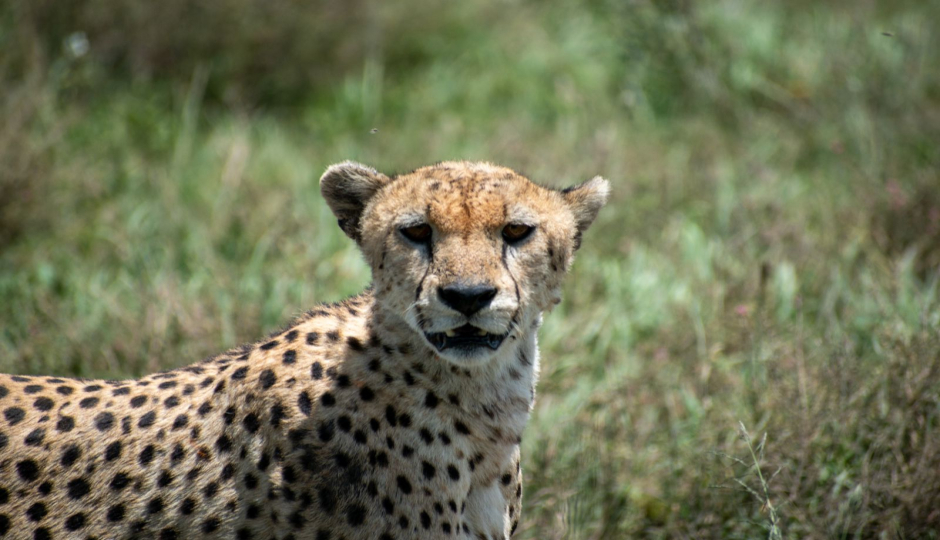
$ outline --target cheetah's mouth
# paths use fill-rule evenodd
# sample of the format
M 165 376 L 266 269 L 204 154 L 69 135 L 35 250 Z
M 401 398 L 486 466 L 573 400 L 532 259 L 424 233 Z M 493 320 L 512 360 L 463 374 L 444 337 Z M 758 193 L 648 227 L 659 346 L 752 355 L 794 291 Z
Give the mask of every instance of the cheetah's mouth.
M 508 334 L 498 335 L 492 334 L 466 323 L 465 325 L 444 332 L 432 333 L 426 333 L 425 335 L 429 342 L 440 351 L 453 348 L 464 349 L 472 349 L 484 346 L 488 347 L 493 350 L 497 349 Z

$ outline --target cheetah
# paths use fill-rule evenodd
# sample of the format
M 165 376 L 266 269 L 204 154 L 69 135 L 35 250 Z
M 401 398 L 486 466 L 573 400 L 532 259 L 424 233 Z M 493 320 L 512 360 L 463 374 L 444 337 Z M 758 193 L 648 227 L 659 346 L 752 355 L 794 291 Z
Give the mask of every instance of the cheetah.
M 372 270 L 372 283 L 362 294 L 335 304 L 318 306 L 267 338 L 184 367 L 130 380 L 90 380 L 48 376 L 0 375 L 0 536 L 15 538 L 175 538 L 300 539 L 509 538 L 520 520 L 522 488 L 519 445 L 534 402 L 539 363 L 536 335 L 543 312 L 560 302 L 560 287 L 584 233 L 607 200 L 609 183 L 600 177 L 561 191 L 542 187 L 510 169 L 486 163 L 444 162 L 392 177 L 348 160 L 328 168 L 320 180 L 321 191 L 344 233 L 356 242 Z

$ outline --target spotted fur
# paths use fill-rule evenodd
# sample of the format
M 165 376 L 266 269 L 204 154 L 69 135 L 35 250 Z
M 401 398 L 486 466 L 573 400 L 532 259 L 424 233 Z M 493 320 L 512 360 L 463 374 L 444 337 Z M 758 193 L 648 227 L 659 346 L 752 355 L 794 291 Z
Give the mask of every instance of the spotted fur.
M 342 229 L 358 243 L 373 269 L 373 285 L 366 292 L 338 304 L 319 306 L 270 337 L 189 366 L 132 380 L 84 380 L 46 376 L 0 375 L 0 534 L 12 538 L 190 538 L 283 539 L 504 538 L 512 535 L 520 519 L 522 487 L 519 446 L 534 399 L 539 359 L 535 335 L 543 312 L 558 301 L 561 282 L 582 235 L 607 198 L 607 182 L 599 178 L 562 192 L 540 187 L 511 170 L 483 163 L 448 162 L 391 178 L 362 165 L 346 162 L 327 169 L 320 186 Z M 472 308 L 442 301 L 448 290 L 486 290 L 491 298 L 475 297 Z M 402 229 L 430 226 L 428 240 L 410 241 Z M 516 223 L 528 236 L 509 242 L 504 228 Z M 449 336 L 460 327 L 479 334 Z

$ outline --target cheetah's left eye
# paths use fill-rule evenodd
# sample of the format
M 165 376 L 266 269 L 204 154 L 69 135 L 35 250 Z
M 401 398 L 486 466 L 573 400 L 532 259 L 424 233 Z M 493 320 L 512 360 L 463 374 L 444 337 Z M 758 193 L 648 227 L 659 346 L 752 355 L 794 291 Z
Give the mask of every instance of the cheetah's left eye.
M 511 244 L 515 244 L 520 242 L 529 236 L 533 232 L 535 228 L 531 226 L 519 223 L 512 223 L 505 226 L 502 231 L 502 235 L 505 241 Z

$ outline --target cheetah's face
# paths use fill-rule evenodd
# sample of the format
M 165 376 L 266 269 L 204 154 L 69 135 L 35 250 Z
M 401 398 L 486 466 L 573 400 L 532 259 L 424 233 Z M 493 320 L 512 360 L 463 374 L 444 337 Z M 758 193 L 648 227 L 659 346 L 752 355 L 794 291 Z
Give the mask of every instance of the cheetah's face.
M 373 288 L 383 310 L 401 318 L 439 356 L 458 365 L 480 364 L 511 349 L 521 333 L 535 323 L 541 312 L 560 300 L 560 284 L 583 233 L 607 198 L 607 182 L 599 178 L 561 192 L 538 186 L 509 169 L 481 163 L 447 162 L 391 178 L 361 165 L 348 162 L 330 167 L 321 180 L 322 191 L 345 232 L 358 242 L 373 270 Z

